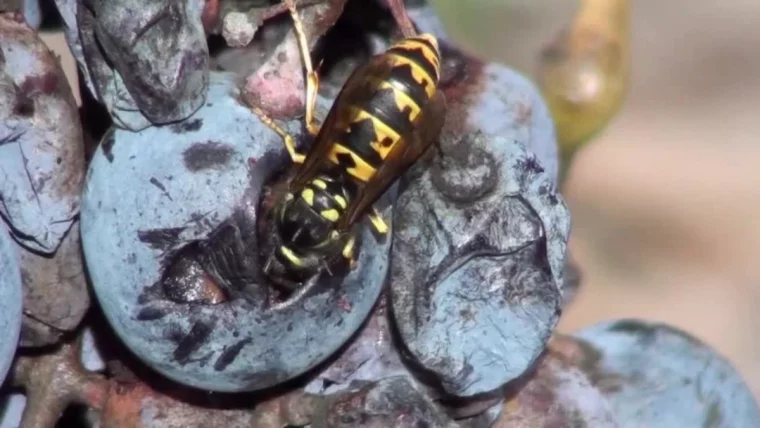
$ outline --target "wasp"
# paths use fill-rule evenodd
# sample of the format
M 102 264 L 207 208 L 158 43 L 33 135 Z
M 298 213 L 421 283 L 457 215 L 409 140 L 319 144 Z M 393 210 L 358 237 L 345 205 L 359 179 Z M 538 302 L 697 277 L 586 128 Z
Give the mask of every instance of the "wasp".
M 446 102 L 439 85 L 441 56 L 436 38 L 430 34 L 413 35 L 400 40 L 383 53 L 372 57 L 352 73 L 341 89 L 321 127 L 316 122 L 315 107 L 320 78 L 312 66 L 310 54 L 301 22 L 293 0 L 285 0 L 292 18 L 306 75 L 305 129 L 314 140 L 307 154 L 298 153 L 294 138 L 280 127 L 259 108 L 253 108 L 254 113 L 281 138 L 297 170 L 289 182 L 287 194 L 270 210 L 270 227 L 267 233 L 271 251 L 265 255 L 264 273 L 276 283 L 291 289 L 324 270 L 332 275 L 332 268 L 342 265 L 352 267 L 355 261 L 357 241 L 353 226 L 366 215 L 375 231 L 382 237 L 390 230 L 379 212 L 373 205 L 388 188 L 415 163 L 438 137 L 446 110 Z

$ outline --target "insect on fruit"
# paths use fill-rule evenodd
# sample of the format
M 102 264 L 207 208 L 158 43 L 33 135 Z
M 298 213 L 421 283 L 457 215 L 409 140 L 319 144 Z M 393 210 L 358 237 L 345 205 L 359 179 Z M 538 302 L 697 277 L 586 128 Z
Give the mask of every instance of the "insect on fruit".
M 314 113 L 319 80 L 313 68 L 301 22 L 293 0 L 284 0 L 290 10 L 306 71 L 306 129 L 314 138 L 312 146 L 306 155 L 297 152 L 294 139 L 258 108 L 252 109 L 262 121 L 283 138 L 284 144 L 296 167 L 296 172 L 289 184 L 289 192 L 270 210 L 269 251 L 264 256 L 264 273 L 276 283 L 291 289 L 324 270 L 331 274 L 334 267 L 353 265 L 357 244 L 353 225 L 366 214 L 377 233 L 384 237 L 389 230 L 378 211 L 372 205 L 427 149 L 438 137 L 446 110 L 445 98 L 438 88 L 441 58 L 436 38 L 428 33 L 404 38 L 354 71 L 342 88 L 321 127 L 315 123 Z

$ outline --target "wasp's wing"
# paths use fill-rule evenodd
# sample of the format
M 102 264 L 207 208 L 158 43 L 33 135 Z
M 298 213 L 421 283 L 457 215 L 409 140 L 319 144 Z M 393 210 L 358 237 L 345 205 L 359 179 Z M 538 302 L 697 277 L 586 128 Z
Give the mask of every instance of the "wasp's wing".
M 347 207 L 344 215 L 337 227 L 347 228 L 357 221 L 376 200 L 415 162 L 438 137 L 444 121 L 446 110 L 446 102 L 443 93 L 439 90 L 429 102 L 425 109 L 415 120 L 411 131 L 402 136 L 388 156 L 372 178 L 364 187 L 357 198 Z
M 390 74 L 392 64 L 387 61 L 387 57 L 379 55 L 373 57 L 366 63 L 355 70 L 347 80 L 335 100 L 327 116 L 307 153 L 304 163 L 298 166 L 297 172 L 291 182 L 291 190 L 296 191 L 306 185 L 314 176 L 318 174 L 330 151 L 334 142 L 333 137 L 336 131 L 341 132 L 349 125 L 350 118 L 345 116 L 348 111 L 347 106 L 359 104 L 377 90 L 370 78 L 385 80 Z

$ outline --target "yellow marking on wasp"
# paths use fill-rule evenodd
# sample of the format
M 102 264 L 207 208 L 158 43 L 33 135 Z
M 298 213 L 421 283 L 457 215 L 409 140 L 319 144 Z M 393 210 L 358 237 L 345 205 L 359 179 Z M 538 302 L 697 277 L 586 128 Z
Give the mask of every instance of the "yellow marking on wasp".
M 355 238 L 352 236 L 346 243 L 346 244 L 343 249 L 342 254 L 345 258 L 349 259 L 353 259 L 354 252 Z
M 301 195 L 305 202 L 310 206 L 312 206 L 314 202 L 314 192 L 312 189 L 306 188 L 301 192 Z
M 386 138 L 390 138 L 396 140 L 400 138 L 400 136 L 397 132 L 371 113 L 361 108 L 354 106 L 349 106 L 348 108 L 351 113 L 351 123 L 353 123 L 369 119 L 373 124 L 376 135 L 379 141 L 381 141 Z
M 332 145 L 331 151 L 328 155 L 328 159 L 335 164 L 340 165 L 340 163 L 337 156 L 341 154 L 346 154 L 351 157 L 355 165 L 354 167 L 346 168 L 346 172 L 359 180 L 366 182 L 370 180 L 374 175 L 377 170 L 365 161 L 359 156 L 348 148 L 335 141 Z
M 323 190 L 327 188 L 327 186 L 326 182 L 320 179 L 316 179 L 312 180 L 312 182 L 313 185 Z
M 392 148 L 395 144 L 396 141 L 393 141 L 390 145 L 386 146 L 374 141 L 373 140 L 370 144 L 370 145 L 374 151 L 376 151 L 383 160 L 387 157 Z
M 410 68 L 413 79 L 419 84 L 424 87 L 428 98 L 432 98 L 435 93 L 436 89 L 433 83 L 432 75 L 431 77 L 425 69 L 412 60 L 398 54 L 389 51 L 388 55 L 392 58 L 393 67 L 399 67 L 407 64 Z
M 377 210 L 373 205 L 373 212 L 370 214 L 368 216 L 372 224 L 375 228 L 377 232 L 383 235 L 387 234 L 389 229 L 387 225 L 382 218 L 381 214 Z
M 338 220 L 339 216 L 339 212 L 335 209 L 327 209 L 329 210 L 324 210 L 320 212 L 320 215 L 324 218 L 332 222 L 336 222 Z
M 280 251 L 293 265 L 298 266 L 303 266 L 303 262 L 301 258 L 295 254 L 292 250 L 287 247 L 281 245 L 280 250 Z
M 393 93 L 394 100 L 399 111 L 403 112 L 408 109 L 409 110 L 409 114 L 408 118 L 410 122 L 414 120 L 421 111 L 420 107 L 405 91 L 401 84 L 394 81 L 390 82 L 375 78 L 369 78 L 369 80 L 380 89 L 390 89 Z
M 422 33 L 415 36 L 413 37 L 419 39 L 423 39 L 425 40 L 435 47 L 436 51 L 439 51 L 439 46 L 437 38 L 432 34 L 430 33 Z
M 347 205 L 347 201 L 346 200 L 343 196 L 339 195 L 333 195 L 334 200 L 341 206 L 341 208 L 345 209 Z
M 397 48 L 405 50 L 409 50 L 420 49 L 426 61 L 428 61 L 435 69 L 437 74 L 440 66 L 439 57 L 437 52 L 432 50 L 429 45 L 428 45 L 418 38 L 411 38 L 400 41 L 391 48 Z
M 385 159 L 395 144 L 400 139 L 400 135 L 392 128 L 375 116 L 363 109 L 353 106 L 347 107 L 351 112 L 351 123 L 358 122 L 364 120 L 370 120 L 373 125 L 375 133 L 375 140 L 370 142 L 370 146 L 378 153 L 381 159 Z M 392 143 L 386 146 L 381 143 L 389 139 Z

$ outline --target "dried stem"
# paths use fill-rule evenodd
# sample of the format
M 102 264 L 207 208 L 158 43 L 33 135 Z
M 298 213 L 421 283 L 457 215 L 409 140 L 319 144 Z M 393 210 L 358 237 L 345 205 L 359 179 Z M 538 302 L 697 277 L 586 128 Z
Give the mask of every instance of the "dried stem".
M 102 408 L 108 388 L 108 380 L 100 375 L 86 370 L 79 361 L 79 341 L 62 344 L 59 349 L 50 354 L 30 356 L 20 356 L 15 363 L 12 376 L 12 385 L 24 388 L 27 400 L 20 426 L 24 428 L 53 428 L 64 411 L 70 404 L 83 404 L 97 410 Z
M 264 21 L 270 19 L 288 11 L 287 5 L 284 1 L 275 5 L 269 7 L 262 11 L 258 16 L 261 21 Z M 298 9 L 318 4 L 323 2 L 326 0 L 300 0 L 295 2 Z
M 416 28 L 410 19 L 405 8 L 404 0 L 386 0 L 393 16 L 398 26 L 404 37 L 411 37 L 417 34 Z

